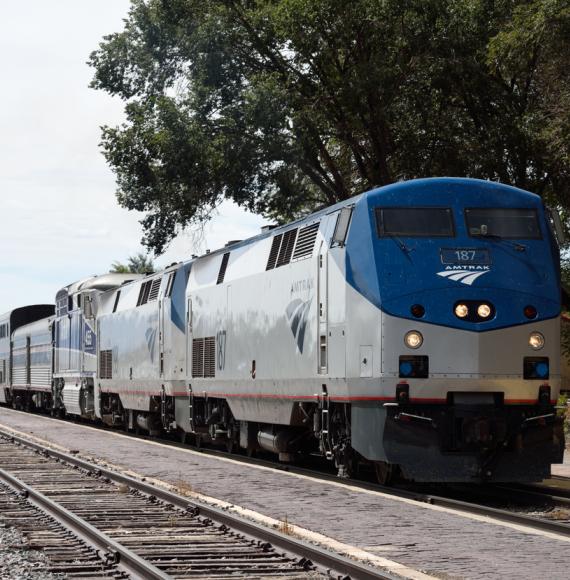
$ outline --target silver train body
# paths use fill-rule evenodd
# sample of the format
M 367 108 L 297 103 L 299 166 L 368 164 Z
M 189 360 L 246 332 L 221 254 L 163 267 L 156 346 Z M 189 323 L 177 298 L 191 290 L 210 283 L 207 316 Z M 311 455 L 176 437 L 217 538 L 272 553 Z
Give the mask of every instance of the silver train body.
M 539 198 L 520 190 L 473 180 L 426 180 L 369 192 L 296 222 L 127 283 L 91 287 L 91 298 L 64 313 L 62 293 L 55 321 L 80 316 L 83 328 L 94 334 L 96 347 L 78 364 L 60 365 L 65 350 L 57 336 L 52 403 L 73 414 L 99 419 L 111 425 L 154 433 L 171 432 L 252 452 L 262 449 L 278 454 L 282 461 L 292 461 L 297 454 L 319 452 L 336 463 L 340 475 L 349 475 L 363 460 L 375 466 L 382 482 L 398 473 L 415 481 L 537 481 L 549 475 L 551 464 L 562 460 L 564 438 L 554 406 L 560 387 L 559 297 L 556 293 L 555 237 L 546 222 Z M 432 206 L 456 213 L 452 228 L 443 241 L 382 236 L 377 208 L 421 205 L 414 197 L 435 187 L 440 198 Z M 541 231 L 529 241 L 504 242 L 470 235 L 458 219 L 466 207 L 495 200 L 498 191 L 505 207 L 528 208 Z M 493 315 L 488 319 L 460 320 L 453 312 L 462 303 L 488 306 Z M 448 265 L 448 255 L 463 251 L 466 246 L 484 265 Z M 540 352 L 530 346 L 528 336 L 542 336 Z M 418 345 L 406 342 L 411 333 L 422 338 Z M 81 293 L 79 286 L 67 297 Z
M 53 408 L 58 411 L 90 418 L 96 418 L 94 394 L 94 389 L 97 366 L 97 344 L 96 321 L 100 294 L 139 277 L 131 274 L 107 274 L 100 276 L 92 276 L 65 287 L 57 293 L 55 316 L 53 323 L 54 344 L 53 361 Z
M 51 323 L 53 319 L 54 305 L 33 305 L 15 309 L 5 314 L 0 317 L 0 403 L 6 403 L 20 396 L 19 393 L 25 393 L 25 397 L 29 399 L 35 395 L 42 397 L 43 393 L 51 392 L 52 384 L 52 346 Z

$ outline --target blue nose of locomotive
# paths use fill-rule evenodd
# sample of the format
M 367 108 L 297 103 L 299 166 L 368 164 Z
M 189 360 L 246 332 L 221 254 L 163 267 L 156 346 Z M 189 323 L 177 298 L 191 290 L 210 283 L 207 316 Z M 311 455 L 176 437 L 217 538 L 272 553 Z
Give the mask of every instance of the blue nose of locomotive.
M 347 280 L 358 292 L 389 315 L 474 331 L 485 331 L 558 316 L 560 311 L 558 252 L 540 197 L 510 186 L 473 179 L 433 178 L 400 183 L 374 190 L 362 196 L 355 206 L 350 234 L 347 240 Z

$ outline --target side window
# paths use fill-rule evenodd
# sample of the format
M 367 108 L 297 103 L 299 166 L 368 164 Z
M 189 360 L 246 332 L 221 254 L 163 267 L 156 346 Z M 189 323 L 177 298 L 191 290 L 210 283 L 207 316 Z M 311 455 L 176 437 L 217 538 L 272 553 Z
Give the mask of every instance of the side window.
M 121 290 L 119 290 L 116 295 L 116 296 L 112 312 L 115 313 L 117 310 L 120 299 L 121 294 Z
M 342 208 L 338 215 L 336 224 L 331 243 L 331 246 L 344 246 L 345 244 L 348 231 L 352 215 L 353 207 L 346 207 Z
M 171 297 L 173 292 L 174 284 L 177 272 L 178 271 L 173 271 L 175 272 L 170 273 L 167 285 L 167 288 L 165 293 L 166 297 Z

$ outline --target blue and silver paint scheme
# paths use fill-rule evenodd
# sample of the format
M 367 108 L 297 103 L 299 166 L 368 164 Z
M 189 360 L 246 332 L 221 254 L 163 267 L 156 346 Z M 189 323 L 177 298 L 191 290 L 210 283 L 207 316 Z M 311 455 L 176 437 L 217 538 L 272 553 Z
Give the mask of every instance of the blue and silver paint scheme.
M 136 274 L 109 273 L 99 276 L 91 276 L 62 288 L 56 295 L 56 315 L 54 323 L 54 405 L 56 409 L 65 409 L 66 413 L 88 417 L 95 417 L 94 396 L 94 388 L 97 365 L 97 343 L 96 320 L 99 307 L 99 297 L 102 292 L 116 288 L 141 276 Z
M 368 193 L 356 204 L 347 248 L 346 265 L 353 349 L 366 344 L 372 345 L 374 386 L 356 380 L 351 385 L 353 437 L 352 446 L 370 459 L 398 464 L 409 478 L 434 481 L 540 479 L 549 475 L 551 464 L 562 460 L 563 435 L 553 409 L 560 387 L 560 283 L 558 250 L 539 196 L 502 184 L 468 179 L 427 179 L 392 185 Z M 375 211 L 380 207 L 451 207 L 454 221 L 454 237 L 445 238 L 378 237 Z M 469 236 L 463 211 L 467 208 L 515 208 L 536 210 L 541 239 L 500 239 Z M 490 320 L 471 322 L 459 318 L 454 311 L 456 303 L 491 303 L 495 311 Z M 429 360 L 429 375 L 425 378 L 401 378 L 399 356 L 426 356 Z M 547 357 L 549 366 L 548 381 L 523 378 L 524 358 Z M 490 258 L 487 264 L 446 264 L 448 253 L 467 249 L 476 253 L 483 249 Z M 410 349 L 403 340 L 409 331 L 421 332 L 424 341 L 418 349 Z M 546 338 L 544 347 L 538 352 L 529 345 L 529 335 L 538 331 Z M 395 392 L 401 382 L 409 388 L 409 401 L 404 405 L 396 403 Z M 543 385 L 549 387 L 548 401 L 539 403 L 539 388 Z M 417 319 L 412 313 L 411 306 L 420 304 L 426 312 Z M 538 314 L 530 321 L 523 313 L 529 304 Z M 374 431 L 361 428 L 373 425 Z
M 98 326 L 100 371 L 97 379 L 100 415 L 108 422 L 113 423 L 111 415 L 118 411 L 110 406 L 114 396 L 119 397 L 121 409 L 128 412 L 131 428 L 135 425 L 138 416 L 145 421 L 155 401 L 185 393 L 185 342 L 185 292 L 190 263 L 179 263 L 155 274 L 151 274 L 103 294 L 97 322 Z M 108 365 L 107 370 L 101 371 L 101 361 Z
M 370 191 L 298 220 L 146 276 L 109 274 L 80 281 L 58 292 L 54 331 L 53 409 L 152 432 L 177 430 L 255 450 L 257 445 L 289 460 L 296 451 L 320 451 L 348 472 L 355 458 L 375 462 L 383 474 L 389 465 L 397 466 L 406 478 L 421 481 L 486 481 L 539 480 L 549 475 L 551 463 L 561 462 L 564 443 L 561 422 L 553 409 L 560 387 L 560 283 L 558 247 L 540 197 L 502 184 L 470 179 L 438 178 L 398 183 Z M 444 209 L 453 225 L 440 235 L 386 235 L 377 218 L 395 209 Z M 466 212 L 501 208 L 536 215 L 533 235 L 505 239 L 467 225 Z M 0 402 L 11 399 L 10 382 L 2 366 L 11 341 L 2 335 L 1 322 L 8 319 L 9 337 L 15 330 L 15 318 L 0 318 Z M 485 303 L 490 316 L 460 318 L 458 304 L 475 309 Z M 18 319 L 20 327 L 52 313 L 33 319 Z M 416 344 L 406 340 L 414 332 Z
M 539 479 L 549 474 L 550 464 L 561 460 L 563 437 L 552 407 L 560 385 L 559 319 L 560 303 L 558 249 L 539 196 L 497 183 L 468 179 L 442 178 L 411 181 L 378 188 L 303 219 L 194 260 L 187 289 L 188 325 L 187 379 L 194 396 L 226 399 L 235 420 L 276 425 L 299 425 L 304 416 L 298 409 L 305 403 L 350 404 L 352 446 L 365 459 L 398 465 L 407 478 L 429 481 L 461 481 Z M 446 207 L 453 213 L 453 236 L 432 238 L 378 237 L 375 209 L 382 207 Z M 511 240 L 469 236 L 463 211 L 467 208 L 526 208 L 536 210 L 541 239 Z M 318 233 L 310 253 L 268 270 L 268 260 L 275 237 L 318 223 Z M 196 376 L 191 367 L 194 340 L 215 340 L 216 363 L 214 376 Z M 492 302 L 495 316 L 484 322 L 468 322 L 455 316 L 454 307 L 458 301 Z M 427 378 L 400 378 L 399 357 L 412 355 L 430 357 Z M 523 360 L 538 355 L 549 359 L 549 380 L 523 379 Z M 491 257 L 482 264 L 449 264 L 449 252 L 467 249 Z M 347 239 L 335 244 L 333 233 L 342 211 L 352 211 Z M 407 331 L 421 331 L 424 341 L 419 349 L 409 349 L 404 341 Z M 546 343 L 538 353 L 529 346 L 529 335 L 540 331 Z M 396 389 L 404 382 L 410 395 L 406 403 L 396 401 Z M 550 393 L 546 406 L 538 401 L 540 386 L 548 386 Z M 410 311 L 412 305 L 421 304 L 426 312 L 418 319 Z M 528 304 L 536 308 L 537 316 L 530 320 L 522 313 Z M 229 253 L 223 283 L 218 282 L 225 255 Z

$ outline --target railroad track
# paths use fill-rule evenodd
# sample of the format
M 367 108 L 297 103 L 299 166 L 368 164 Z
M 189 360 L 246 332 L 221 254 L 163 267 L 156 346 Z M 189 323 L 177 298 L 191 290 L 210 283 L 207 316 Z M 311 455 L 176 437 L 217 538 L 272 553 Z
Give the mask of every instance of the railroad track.
M 546 513 L 540 516 L 525 514 L 531 506 L 538 508 L 546 503 L 565 506 L 570 510 L 570 490 L 567 499 L 561 489 L 535 485 L 440 486 L 435 493 L 430 485 L 408 485 L 400 487 L 388 487 L 366 480 L 352 478 L 347 480 L 339 479 L 335 474 L 326 471 L 326 467 L 320 470 L 291 464 L 283 465 L 267 459 L 233 454 L 217 449 L 201 447 L 192 449 L 198 452 L 215 457 L 229 457 L 245 464 L 257 465 L 285 471 L 340 485 L 345 485 L 407 499 L 469 513 L 493 518 L 497 520 L 520 525 L 565 536 L 570 536 L 570 518 L 553 519 Z M 161 438 L 159 444 L 187 449 L 188 445 Z M 136 439 L 157 442 L 157 438 L 142 435 L 128 434 Z M 511 505 L 510 509 L 492 507 L 498 504 Z M 100 427 L 105 431 L 117 432 L 106 427 Z M 520 506 L 524 511 L 513 509 L 516 504 Z M 77 421 L 70 421 L 79 425 L 85 424 Z M 90 428 L 98 428 L 90 424 Z
M 119 570 L 111 554 L 97 550 L 92 547 L 73 534 L 65 527 L 34 505 L 23 495 L 17 492 L 10 486 L 0 483 L 0 521 L 5 524 L 19 529 L 27 539 L 26 548 L 33 550 L 42 550 L 50 563 L 43 571 L 54 574 L 67 574 L 70 578 L 78 576 L 105 579 L 125 579 L 129 577 Z
M 292 464 L 284 464 L 268 459 L 239 455 L 218 449 L 202 446 L 198 448 L 190 446 L 194 451 L 215 457 L 225 457 L 246 464 L 261 466 L 306 476 L 326 482 L 367 490 L 469 513 L 490 517 L 495 519 L 565 536 L 570 536 L 570 479 L 558 477 L 552 479 L 568 485 L 566 489 L 539 484 L 491 484 L 486 486 L 463 484 L 451 484 L 435 487 L 429 484 L 407 484 L 391 487 L 376 483 L 369 478 L 360 478 L 340 479 L 325 467 L 318 469 Z M 516 511 L 515 505 L 522 509 L 561 506 L 568 510 L 568 518 L 553 519 L 546 513 L 539 517 Z M 160 443 L 165 445 L 185 449 L 190 445 L 161 438 Z M 156 438 L 143 435 L 128 434 L 137 439 L 157 442 Z M 509 510 L 492 506 L 497 504 L 510 505 Z M 103 426 L 104 431 L 114 431 Z
M 558 487 L 534 484 L 494 484 L 485 486 L 464 484 L 438 486 L 437 493 L 431 484 L 408 484 L 393 487 L 381 485 L 366 478 L 340 479 L 325 467 L 318 469 L 291 464 L 278 463 L 274 460 L 256 457 L 249 457 L 209 447 L 191 447 L 194 451 L 215 457 L 225 457 L 246 464 L 261 466 L 306 476 L 326 482 L 367 490 L 469 513 L 490 517 L 501 521 L 520 525 L 565 536 L 570 536 L 570 481 L 563 478 L 553 478 L 568 483 L 568 490 L 562 490 Z M 546 513 L 540 516 L 530 515 L 516 510 L 516 506 L 526 511 L 532 507 L 551 506 L 563 506 L 569 510 L 569 518 L 553 519 Z M 172 447 L 187 449 L 189 445 L 166 439 L 160 439 L 160 443 Z M 158 438 L 128 433 L 135 439 L 157 442 Z M 492 507 L 497 504 L 510 505 L 509 509 Z M 105 426 L 102 430 L 112 432 L 113 430 Z
M 127 577 L 148 579 L 187 578 L 212 578 L 219 579 L 280 577 L 294 579 L 313 578 L 394 579 L 391 575 L 233 515 L 137 480 L 7 433 L 0 430 L 0 483 L 7 492 L 0 500 L 11 509 L 0 511 L 0 517 L 24 531 L 35 548 L 45 543 L 46 554 L 53 559 L 54 570 L 70 575 L 117 578 Z M 74 555 L 72 562 L 64 557 Z M 69 546 L 63 542 L 64 537 L 70 542 Z

